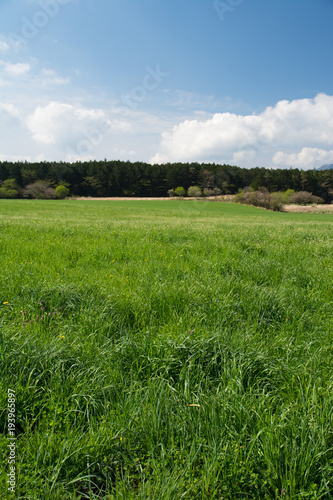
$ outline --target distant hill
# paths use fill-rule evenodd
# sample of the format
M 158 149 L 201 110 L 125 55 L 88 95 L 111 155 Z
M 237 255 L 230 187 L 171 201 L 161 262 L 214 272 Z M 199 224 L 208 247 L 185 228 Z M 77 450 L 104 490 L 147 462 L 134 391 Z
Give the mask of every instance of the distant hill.
M 333 169 L 333 164 L 326 164 L 322 166 L 317 169 L 318 170 L 326 170 Z

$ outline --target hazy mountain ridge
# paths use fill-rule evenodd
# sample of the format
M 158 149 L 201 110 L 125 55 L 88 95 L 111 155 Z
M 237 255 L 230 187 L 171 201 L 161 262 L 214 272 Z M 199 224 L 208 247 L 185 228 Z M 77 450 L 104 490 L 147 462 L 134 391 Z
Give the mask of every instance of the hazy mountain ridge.
M 317 169 L 318 170 L 326 170 L 333 169 L 333 164 L 326 164 L 322 166 Z

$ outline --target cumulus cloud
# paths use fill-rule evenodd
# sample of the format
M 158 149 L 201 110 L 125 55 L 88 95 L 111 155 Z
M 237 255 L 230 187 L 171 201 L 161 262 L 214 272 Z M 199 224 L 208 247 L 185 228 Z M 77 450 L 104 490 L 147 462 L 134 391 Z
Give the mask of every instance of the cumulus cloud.
M 57 144 L 61 145 L 75 141 L 80 140 L 84 134 L 100 125 L 104 121 L 108 119 L 104 111 L 99 109 L 89 109 L 59 102 L 50 102 L 46 107 L 38 106 L 34 112 L 27 119 L 27 125 L 35 140 L 40 143 L 47 144 Z M 112 123 L 107 123 L 110 127 Z
M 300 168 L 310 168 L 314 165 L 321 165 L 326 164 L 333 163 L 333 150 L 329 150 L 329 151 L 317 148 L 312 148 L 304 147 L 300 152 L 296 153 L 288 154 L 281 151 L 278 152 L 274 155 L 273 160 L 276 165 L 285 165 L 292 166 Z
M 30 71 L 31 67 L 29 63 L 20 63 L 12 64 L 8 62 L 2 61 L 0 61 L 0 68 L 2 68 L 2 71 L 6 73 L 8 76 L 13 77 L 17 77 L 26 75 L 29 71 Z
M 130 124 L 123 120 L 108 115 L 107 112 L 101 109 L 85 108 L 80 106 L 54 101 L 43 107 L 39 105 L 33 113 L 29 115 L 26 121 L 27 127 L 36 143 L 43 147 L 44 151 L 57 151 L 57 155 L 61 154 L 63 159 L 70 161 L 83 160 L 88 160 L 94 158 L 102 145 L 104 152 L 108 145 L 109 140 L 107 138 L 109 133 L 127 132 L 130 128 Z
M 172 131 L 163 133 L 159 149 L 155 156 L 151 160 L 152 164 L 169 161 L 205 161 L 230 162 L 246 166 L 251 166 L 262 163 L 263 159 L 277 165 L 282 165 L 285 159 L 292 166 L 301 166 L 302 159 L 306 160 L 305 168 L 320 166 L 321 158 L 330 158 L 328 149 L 333 143 L 333 96 L 319 94 L 313 99 L 303 99 L 291 101 L 280 101 L 273 107 L 266 108 L 262 113 L 244 116 L 230 113 L 217 113 L 205 120 L 187 120 L 173 127 Z M 301 148 L 305 148 L 305 153 L 299 153 Z M 312 155 L 309 150 L 317 150 Z
M 70 161 L 110 158 L 147 160 L 154 152 L 156 141 L 160 137 L 156 133 L 156 129 L 163 130 L 165 122 L 160 123 L 158 117 L 131 110 L 125 115 L 118 107 L 89 107 L 75 102 L 68 103 L 54 100 L 50 101 L 39 98 L 16 99 L 11 102 L 0 102 L 0 133 L 1 159 L 25 158 L 29 161 L 57 160 Z M 50 73 L 43 75 L 52 78 Z
M 15 104 L 0 102 L 0 161 L 16 161 L 25 159 L 30 160 L 30 158 L 28 147 L 28 136 L 23 118 L 19 109 Z

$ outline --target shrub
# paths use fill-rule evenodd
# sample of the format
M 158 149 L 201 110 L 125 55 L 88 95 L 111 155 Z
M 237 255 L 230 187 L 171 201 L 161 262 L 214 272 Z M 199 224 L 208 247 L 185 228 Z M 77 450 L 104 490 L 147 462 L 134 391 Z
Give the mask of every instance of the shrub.
M 235 201 L 239 203 L 248 204 L 265 208 L 269 208 L 270 194 L 266 188 L 261 188 L 256 191 L 249 187 L 239 191 L 235 196 Z
M 285 193 L 286 192 L 279 191 L 281 192 L 274 192 L 270 194 L 269 209 L 275 211 L 282 211 L 283 207 L 283 205 L 287 203 L 288 202 L 288 198 Z
M 321 197 L 313 195 L 312 196 L 312 203 L 321 204 L 325 203 L 325 200 Z
M 2 184 L 0 188 L 0 198 L 5 199 L 10 199 L 17 198 L 19 193 L 18 186 L 15 179 L 6 179 Z
M 257 190 L 258 191 L 251 192 L 249 198 L 250 204 L 268 209 L 269 208 L 270 200 L 270 194 L 267 188 L 262 187 Z
M 237 194 L 234 197 L 234 202 L 237 203 L 245 203 L 245 191 L 243 190 L 239 190 Z
M 63 185 L 60 185 L 56 187 L 55 192 L 55 197 L 58 199 L 63 199 L 68 196 L 70 192 L 68 188 L 67 187 Z
M 297 203 L 295 204 L 305 205 L 309 203 L 311 203 L 312 194 L 306 191 L 301 191 L 293 194 L 290 198 L 291 203 Z
M 35 183 L 27 185 L 23 191 L 23 195 L 25 198 L 44 199 L 53 199 L 55 196 L 55 191 L 48 182 L 42 181 L 36 181 Z
M 169 197 L 174 197 L 175 195 L 175 190 L 173 189 L 169 189 L 168 192 Z
M 240 189 L 236 195 L 235 194 L 234 201 L 237 203 L 247 204 L 251 204 L 250 199 L 251 195 L 254 191 L 251 187 L 247 187 L 243 189 Z
M 201 187 L 194 185 L 196 186 L 192 186 L 188 189 L 187 193 L 189 197 L 198 197 L 202 196 L 202 192 L 200 188 Z
M 234 200 L 237 203 L 247 204 L 272 210 L 277 211 L 281 211 L 285 202 L 286 198 L 285 193 L 281 192 L 270 193 L 266 188 L 259 188 L 259 190 L 255 191 L 251 188 L 246 188 L 243 190 L 241 190 L 235 195 Z
M 208 188 L 204 188 L 203 192 L 204 196 L 213 196 L 213 190 Z
M 223 193 L 222 192 L 218 187 L 214 187 L 213 189 L 208 188 L 204 188 L 203 192 L 204 196 L 217 196 Z
M 185 189 L 182 187 L 177 187 L 175 190 L 175 195 L 181 197 L 183 197 L 186 193 Z
M 290 199 L 291 197 L 295 192 L 295 190 L 291 189 L 287 189 L 284 193 L 286 198 L 286 202 L 284 203 L 290 203 Z
M 312 195 L 312 193 L 305 191 L 301 191 L 293 194 L 290 198 L 290 202 L 293 203 L 301 205 L 305 205 L 311 203 L 324 203 L 324 200 L 320 197 Z

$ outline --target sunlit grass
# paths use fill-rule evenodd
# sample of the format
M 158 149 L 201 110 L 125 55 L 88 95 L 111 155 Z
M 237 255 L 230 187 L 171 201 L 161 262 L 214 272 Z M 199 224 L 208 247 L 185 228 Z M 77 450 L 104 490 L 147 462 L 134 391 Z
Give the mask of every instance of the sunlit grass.
M 86 498 L 135 499 L 332 498 L 333 468 L 333 370 L 332 327 L 333 215 L 273 213 L 247 206 L 193 201 L 137 202 L 21 201 L 0 202 L 0 280 L 1 387 L 2 457 L 6 474 L 6 400 L 8 387 L 17 391 L 17 498 Z M 0 486 L 6 492 L 5 475 Z

